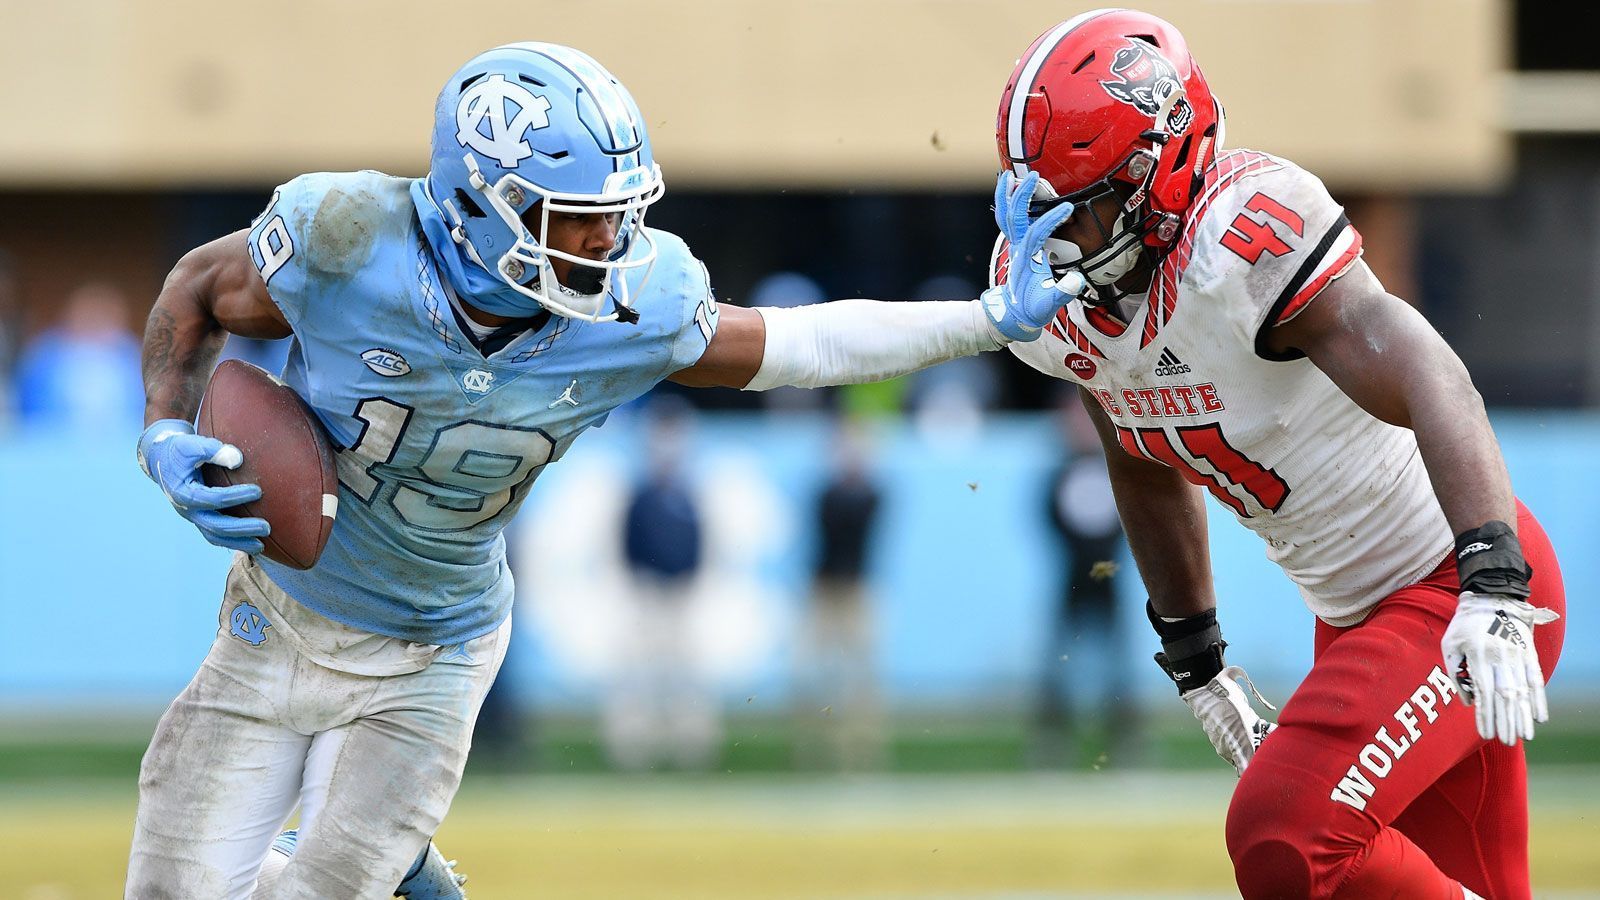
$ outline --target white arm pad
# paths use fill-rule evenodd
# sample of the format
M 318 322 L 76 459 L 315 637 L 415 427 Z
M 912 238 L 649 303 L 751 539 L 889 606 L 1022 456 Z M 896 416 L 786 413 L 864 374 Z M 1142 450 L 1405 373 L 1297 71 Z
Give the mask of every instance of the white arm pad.
M 886 380 L 949 360 L 999 348 L 1006 343 L 992 325 L 979 300 L 892 302 L 851 299 L 791 308 L 757 308 L 765 323 L 765 344 L 761 366 L 744 390 L 766 390 L 785 385 L 809 388 Z

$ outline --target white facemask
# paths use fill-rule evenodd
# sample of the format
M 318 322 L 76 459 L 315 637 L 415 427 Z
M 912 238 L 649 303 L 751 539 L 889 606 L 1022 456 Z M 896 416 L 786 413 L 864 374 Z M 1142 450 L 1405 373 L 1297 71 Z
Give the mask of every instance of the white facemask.
M 1091 283 L 1098 285 L 1110 285 L 1122 278 L 1137 264 L 1143 245 L 1141 241 L 1133 239 L 1127 232 L 1123 215 L 1119 214 L 1112 230 L 1112 237 L 1103 248 L 1087 260 L 1074 242 L 1056 238 L 1046 239 L 1045 249 L 1051 269 L 1059 271 L 1069 268 L 1080 268 Z M 1118 244 L 1127 244 L 1117 251 Z
M 1122 278 L 1137 264 L 1144 244 L 1128 232 L 1125 213 L 1120 213 L 1113 226 L 1111 239 L 1098 251 L 1083 263 L 1090 282 L 1099 285 L 1110 285 Z

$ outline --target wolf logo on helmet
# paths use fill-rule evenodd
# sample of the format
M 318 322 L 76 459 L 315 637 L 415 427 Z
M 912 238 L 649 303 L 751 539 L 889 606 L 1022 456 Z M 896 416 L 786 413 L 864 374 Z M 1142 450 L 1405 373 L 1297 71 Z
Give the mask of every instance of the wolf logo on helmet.
M 1115 197 L 1119 209 L 1109 225 L 1096 219 L 1103 241 L 1090 253 L 1064 239 L 1047 242 L 1053 271 L 1079 270 L 1093 287 L 1080 298 L 1087 305 L 1107 305 L 1124 295 L 1116 284 L 1139 264 L 1157 261 L 1172 248 L 1204 172 L 1212 163 L 1222 140 L 1222 110 L 1181 35 L 1171 24 L 1149 14 L 1127 9 L 1101 9 L 1082 13 L 1041 34 L 1018 61 L 1000 102 L 996 135 L 1002 167 L 1037 172 L 1042 179 L 1036 214 L 1061 201 L 1088 208 L 1102 198 Z
M 1111 78 L 1098 82 L 1113 98 L 1133 106 L 1146 115 L 1157 116 L 1172 97 L 1179 95 L 1168 116 L 1167 127 L 1170 134 L 1183 134 L 1194 120 L 1194 110 L 1182 96 L 1183 88 L 1173 65 L 1144 40 L 1129 37 L 1126 45 L 1118 50 L 1110 67 Z

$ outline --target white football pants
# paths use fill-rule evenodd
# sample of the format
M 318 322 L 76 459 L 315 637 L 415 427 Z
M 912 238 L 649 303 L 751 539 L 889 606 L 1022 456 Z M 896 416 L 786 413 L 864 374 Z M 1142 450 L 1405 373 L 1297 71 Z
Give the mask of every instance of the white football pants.
M 388 898 L 442 820 L 460 783 L 477 712 L 506 654 L 510 619 L 496 631 L 453 648 L 415 644 L 339 625 L 298 604 L 276 587 L 250 558 L 240 553 L 229 575 L 216 639 L 196 676 L 162 716 L 141 767 L 139 803 L 126 889 L 128 899 L 244 900 L 251 897 L 267 849 L 299 802 L 301 812 L 298 850 L 269 890 L 272 898 Z

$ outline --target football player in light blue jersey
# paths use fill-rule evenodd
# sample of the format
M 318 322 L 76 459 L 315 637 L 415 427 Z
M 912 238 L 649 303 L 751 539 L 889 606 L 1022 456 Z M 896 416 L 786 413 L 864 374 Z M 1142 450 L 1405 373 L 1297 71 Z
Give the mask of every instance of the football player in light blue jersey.
M 563 46 L 523 42 L 484 52 L 451 76 L 437 102 L 430 173 L 417 180 L 368 172 L 304 175 L 281 186 L 253 226 L 190 251 L 171 272 L 151 314 L 143 346 L 148 428 L 139 441 L 140 464 L 209 542 L 236 550 L 214 643 L 199 673 L 163 716 L 143 762 L 127 897 L 462 897 L 460 885 L 429 841 L 459 785 L 474 719 L 505 652 L 513 593 L 501 532 L 545 466 L 560 458 L 581 433 L 661 381 L 760 390 L 785 384 L 807 387 L 887 379 L 945 360 L 1032 339 L 1081 285 L 1054 283 L 1037 250 L 1072 209 L 1064 203 L 1030 226 L 1026 212 L 1036 185 L 1002 183 L 996 215 L 1024 261 L 1008 282 L 971 301 L 881 303 L 864 299 L 758 312 L 716 302 L 705 269 L 677 236 L 645 226 L 646 212 L 665 190 L 638 107 L 619 82 L 589 56 Z M 340 507 L 321 560 L 303 572 L 259 557 L 268 523 L 219 512 L 260 496 L 257 485 L 208 488 L 196 476 L 202 462 L 237 467 L 239 450 L 193 432 L 200 392 L 226 334 L 295 339 L 283 377 L 313 408 L 337 447 Z M 297 803 L 300 829 L 278 836 Z

